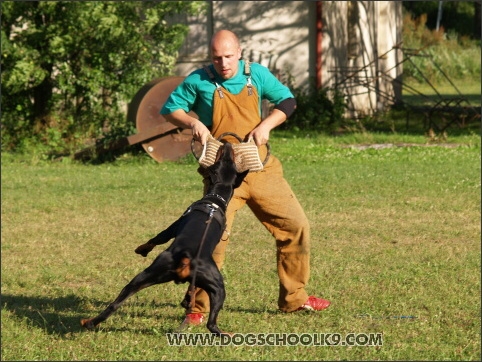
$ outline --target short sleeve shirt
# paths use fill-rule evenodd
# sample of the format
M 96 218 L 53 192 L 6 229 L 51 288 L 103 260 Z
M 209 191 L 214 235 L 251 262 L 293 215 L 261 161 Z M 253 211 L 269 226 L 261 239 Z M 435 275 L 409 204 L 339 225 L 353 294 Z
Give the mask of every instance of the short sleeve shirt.
M 217 88 L 204 69 L 198 69 L 187 76 L 184 80 L 170 95 L 163 106 L 160 112 L 162 114 L 168 114 L 180 109 L 186 112 L 192 111 L 196 113 L 203 124 L 209 127 L 212 125 L 213 109 L 213 94 Z M 284 85 L 265 67 L 257 63 L 250 63 L 251 81 L 258 93 L 260 100 L 265 99 L 276 105 L 288 98 L 295 98 L 288 87 Z M 248 77 L 244 72 L 244 60 L 240 60 L 237 74 L 232 78 L 225 80 L 220 77 L 215 71 L 212 65 L 209 66 L 215 77 L 216 82 L 232 94 L 239 94 L 246 85 Z M 259 103 L 260 107 L 259 111 L 261 115 L 261 101 Z

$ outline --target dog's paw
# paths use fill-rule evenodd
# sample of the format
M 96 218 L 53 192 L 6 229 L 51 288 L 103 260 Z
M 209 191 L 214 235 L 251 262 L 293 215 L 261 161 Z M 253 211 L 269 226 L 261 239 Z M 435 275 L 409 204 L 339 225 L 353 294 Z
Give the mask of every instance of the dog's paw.
M 93 330 L 95 327 L 95 326 L 92 321 L 92 319 L 81 319 L 80 324 L 81 322 L 81 326 L 89 330 Z
M 135 249 L 135 253 L 142 255 L 144 257 L 148 256 L 146 255 L 156 246 L 153 244 L 146 243 L 139 246 Z
M 185 297 L 180 304 L 184 309 L 188 309 L 190 305 L 191 301 L 191 299 L 189 295 L 187 293 Z
M 216 335 L 216 336 L 220 337 L 223 335 L 231 337 L 235 336 L 234 335 L 234 333 L 223 331 L 221 330 L 216 326 L 212 327 L 208 327 L 208 328 L 212 334 Z

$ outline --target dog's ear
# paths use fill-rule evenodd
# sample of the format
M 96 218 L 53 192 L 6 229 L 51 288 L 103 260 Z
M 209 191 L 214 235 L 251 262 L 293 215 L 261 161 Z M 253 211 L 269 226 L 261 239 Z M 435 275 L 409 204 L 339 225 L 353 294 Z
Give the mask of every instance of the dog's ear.
M 234 184 L 233 187 L 236 188 L 240 186 L 246 176 L 249 172 L 249 170 L 247 170 L 240 173 L 237 173 L 236 179 Z
M 212 184 L 216 183 L 218 179 L 218 169 L 222 166 L 218 162 L 223 154 L 224 150 L 224 146 L 221 146 L 217 151 L 215 161 L 213 165 L 207 167 L 206 170 L 210 178 Z
M 224 145 L 223 145 L 219 147 L 216 154 L 215 160 L 214 164 L 215 163 L 220 160 L 220 159 L 222 156 L 224 152 Z

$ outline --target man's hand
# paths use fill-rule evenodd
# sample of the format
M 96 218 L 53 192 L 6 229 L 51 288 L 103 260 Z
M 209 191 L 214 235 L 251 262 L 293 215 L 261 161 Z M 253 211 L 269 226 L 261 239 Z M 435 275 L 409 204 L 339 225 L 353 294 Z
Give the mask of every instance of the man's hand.
M 206 142 L 207 138 L 210 133 L 209 129 L 199 120 L 191 116 L 181 109 L 180 109 L 168 114 L 164 115 L 167 121 L 175 125 L 184 129 L 191 129 L 194 140 L 199 141 L 203 146 Z
M 248 136 L 248 141 L 253 138 L 255 142 L 258 147 L 264 145 L 268 142 L 270 135 L 271 128 L 266 125 L 262 124 L 265 122 L 263 122 L 257 126 Z
M 279 125 L 283 123 L 286 119 L 286 115 L 281 110 L 274 109 L 272 113 L 261 122 L 256 128 L 252 130 L 248 136 L 249 139 L 254 138 L 255 143 L 258 147 L 264 145 L 268 142 L 270 135 L 270 131 Z
M 192 127 L 192 133 L 194 140 L 199 141 L 203 145 L 205 144 L 210 133 L 209 129 L 200 121 L 196 119 L 196 122 L 193 122 Z

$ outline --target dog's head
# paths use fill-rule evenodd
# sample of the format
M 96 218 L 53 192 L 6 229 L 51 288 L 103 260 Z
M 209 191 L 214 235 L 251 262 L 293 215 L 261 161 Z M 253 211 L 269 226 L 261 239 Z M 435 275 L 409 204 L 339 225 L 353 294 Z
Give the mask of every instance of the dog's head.
M 222 185 L 230 187 L 234 189 L 240 186 L 246 175 L 248 174 L 249 170 L 241 172 L 237 172 L 235 162 L 234 152 L 231 143 L 226 143 L 218 149 L 215 163 L 207 168 L 212 185 Z

